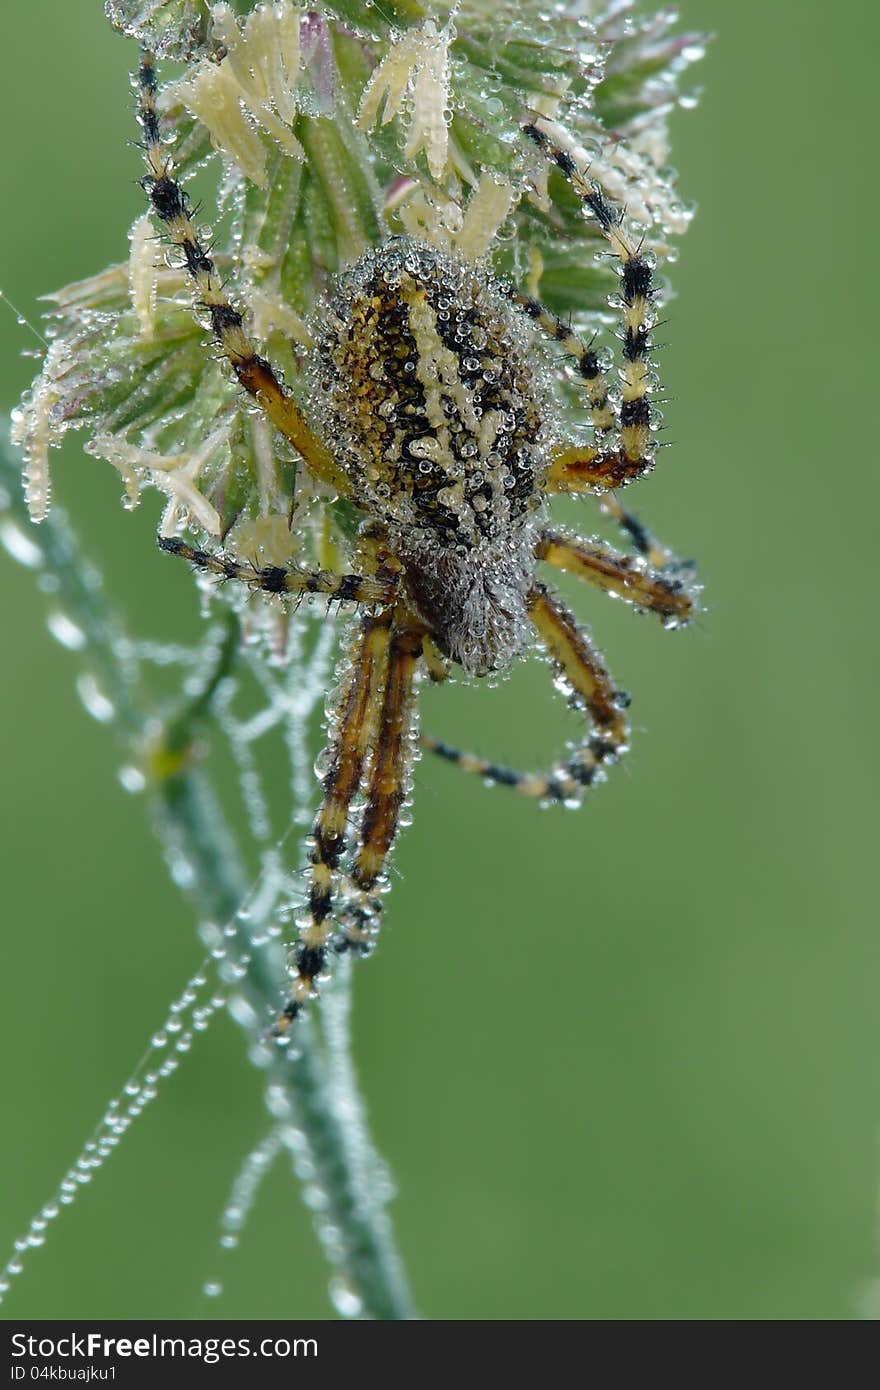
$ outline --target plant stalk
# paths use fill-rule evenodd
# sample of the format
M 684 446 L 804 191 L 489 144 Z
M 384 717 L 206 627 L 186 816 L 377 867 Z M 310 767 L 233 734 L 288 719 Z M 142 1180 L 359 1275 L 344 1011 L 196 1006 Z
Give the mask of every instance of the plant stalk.
M 336 1305 L 344 1315 L 393 1320 L 414 1317 L 413 1306 L 386 1207 L 390 1192 L 384 1168 L 369 1139 L 348 1046 L 347 1019 L 349 978 L 347 969 L 327 998 L 332 1021 L 325 1040 L 311 1019 L 302 1020 L 292 1047 L 267 1042 L 266 1023 L 276 1014 L 286 981 L 283 950 L 246 908 L 251 891 L 240 852 L 205 771 L 198 764 L 192 746 L 211 727 L 213 694 L 232 668 L 238 648 L 238 622 L 232 615 L 206 683 L 183 710 L 164 724 L 159 747 L 151 734 L 150 765 L 155 773 L 146 784 L 156 830 L 170 865 L 185 865 L 189 893 L 203 923 L 219 924 L 234 982 L 229 1011 L 246 1036 L 250 1058 L 266 1076 L 265 1101 L 301 1168 L 307 1158 L 311 1184 L 323 1193 L 319 1237 L 336 1274 Z M 158 723 L 159 713 L 138 679 L 132 644 L 121 621 L 106 600 L 96 570 L 83 558 L 73 533 L 58 508 L 38 528 L 31 524 L 20 486 L 21 464 L 3 426 L 0 430 L 0 532 L 10 553 L 24 559 L 52 579 L 53 601 L 83 635 L 82 653 L 115 712 L 116 732 L 128 758 L 143 758 L 145 737 Z

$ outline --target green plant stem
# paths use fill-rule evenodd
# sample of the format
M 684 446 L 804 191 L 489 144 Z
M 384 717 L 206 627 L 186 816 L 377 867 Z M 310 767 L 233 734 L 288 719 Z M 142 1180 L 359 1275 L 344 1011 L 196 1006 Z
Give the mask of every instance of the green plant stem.
M 40 556 L 40 569 L 58 581 L 57 598 L 66 615 L 82 633 L 89 666 L 103 693 L 113 706 L 122 738 L 134 745 L 144 733 L 147 721 L 133 698 L 134 670 L 126 655 L 129 645 L 120 624 L 104 598 L 100 576 L 81 554 L 72 531 L 60 510 L 47 522 L 36 528 L 30 520 L 21 487 L 21 465 L 8 441 L 8 431 L 0 419 L 0 520 L 4 526 L 11 525 Z
M 325 1201 L 323 1240 L 326 1254 L 342 1276 L 347 1297 L 345 1311 L 379 1319 L 405 1319 L 415 1315 L 386 1209 L 386 1182 L 374 1180 L 368 1170 L 381 1168 L 366 1132 L 350 1056 L 345 1059 L 344 1086 L 340 1085 L 339 1028 L 335 1025 L 328 1050 L 310 1019 L 297 1031 L 296 1050 L 266 1043 L 266 1021 L 276 1013 L 286 980 L 282 949 L 265 934 L 265 925 L 242 913 L 250 890 L 239 850 L 208 778 L 188 751 L 210 718 L 210 698 L 232 665 L 237 647 L 237 621 L 231 617 L 213 669 L 203 689 L 164 727 L 162 744 L 178 771 L 147 783 L 156 829 L 170 866 L 186 866 L 185 882 L 203 921 L 221 924 L 230 962 L 235 966 L 232 1014 L 249 1041 L 249 1055 L 266 1074 L 266 1100 L 274 1119 L 285 1124 L 291 1146 L 304 1148 Z M 31 526 L 20 487 L 20 466 L 4 430 L 0 435 L 0 520 L 15 526 L 40 554 L 42 572 L 52 574 L 54 600 L 84 635 L 84 656 L 115 710 L 117 731 L 128 756 L 142 754 L 144 736 L 158 716 L 142 689 L 135 693 L 136 671 L 125 655 L 132 649 L 120 621 L 103 596 L 98 576 L 80 554 L 74 535 L 57 509 L 39 528 Z M 339 995 L 348 989 L 346 970 L 331 1004 L 336 1016 L 347 1013 L 348 1001 Z
M 266 1020 L 277 1010 L 285 979 L 281 951 L 269 944 L 254 944 L 263 937 L 264 923 L 237 916 L 248 895 L 248 880 L 208 780 L 198 771 L 164 780 L 158 798 L 158 833 L 173 864 L 183 859 L 190 870 L 191 895 L 209 919 L 235 929 L 233 956 L 247 966 L 236 990 L 250 1007 L 233 1011 L 261 1062 L 265 1061 L 272 1113 L 300 1130 L 326 1201 L 326 1222 L 341 1233 L 332 1255 L 365 1314 L 381 1320 L 413 1317 L 411 1300 L 384 1207 L 373 1199 L 357 1163 L 365 1148 L 359 1129 L 361 1103 L 355 1089 L 353 1068 L 348 1071 L 345 1103 L 331 1083 L 325 1052 L 309 1019 L 298 1032 L 296 1052 L 265 1043 Z M 353 1129 L 348 1120 L 353 1111 L 359 1128 Z

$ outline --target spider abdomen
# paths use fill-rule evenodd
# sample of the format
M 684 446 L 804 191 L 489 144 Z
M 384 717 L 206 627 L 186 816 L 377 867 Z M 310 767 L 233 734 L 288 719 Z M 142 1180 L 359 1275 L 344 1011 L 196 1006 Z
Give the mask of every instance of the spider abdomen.
M 538 506 L 546 468 L 543 394 L 529 362 L 529 329 L 488 272 L 430 246 L 399 237 L 368 253 L 342 277 L 321 323 L 314 386 L 323 434 L 346 470 L 355 499 L 368 515 L 385 521 L 404 550 L 436 549 L 466 556 L 470 551 L 511 538 Z

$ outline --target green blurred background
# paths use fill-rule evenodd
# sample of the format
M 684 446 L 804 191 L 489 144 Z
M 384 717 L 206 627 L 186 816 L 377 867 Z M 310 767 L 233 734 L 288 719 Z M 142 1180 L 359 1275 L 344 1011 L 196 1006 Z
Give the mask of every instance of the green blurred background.
M 696 79 L 705 89 L 699 110 L 676 115 L 674 161 L 700 212 L 682 248 L 663 361 L 672 449 L 631 500 L 666 540 L 700 560 L 709 610 L 696 631 L 672 635 L 585 591 L 580 606 L 633 700 L 636 740 L 629 762 L 580 814 L 545 812 L 433 762 L 418 769 L 415 822 L 402 841 L 382 949 L 356 976 L 356 1048 L 375 1133 L 399 1183 L 393 1215 L 421 1309 L 431 1318 L 854 1318 L 876 1270 L 880 959 L 874 914 L 876 471 L 872 421 L 876 181 L 868 178 L 880 13 L 852 0 L 830 7 L 802 0 L 683 0 L 682 23 L 717 34 Z M 78 660 L 49 640 L 33 576 L 2 561 L 4 675 L 2 845 L 2 1246 L 9 1244 L 49 1194 L 200 956 L 191 913 L 167 880 L 142 801 L 120 790 L 111 735 L 86 717 L 73 692 Z M 216 1220 L 240 1158 L 266 1127 L 257 1085 L 234 1026 L 221 1019 L 17 1282 L 2 1313 L 10 1317 L 330 1316 L 325 1266 L 286 1169 L 272 1172 L 238 1252 L 219 1255 Z M 133 48 L 107 30 L 98 0 L 37 0 L 6 8 L 0 93 L 4 206 L 0 283 L 31 318 L 40 294 L 125 256 L 127 226 L 141 207 L 126 74 Z M 200 623 L 189 580 L 152 547 L 158 498 L 128 517 L 109 466 L 84 458 L 74 442 L 56 462 L 57 493 L 141 632 L 192 639 Z M 429 691 L 425 727 L 520 764 L 544 760 L 568 726 L 541 667 L 520 670 L 505 689 Z M 4 310 L 0 407 L 9 408 L 34 371 L 18 354 L 33 343 Z M 220 1277 L 224 1295 L 204 1298 L 203 1281 Z

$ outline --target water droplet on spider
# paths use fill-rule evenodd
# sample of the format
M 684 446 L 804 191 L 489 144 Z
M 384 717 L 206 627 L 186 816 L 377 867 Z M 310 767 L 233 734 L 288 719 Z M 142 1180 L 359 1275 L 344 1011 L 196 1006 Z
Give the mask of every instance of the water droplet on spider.
M 315 759 L 314 764 L 314 772 L 316 777 L 320 779 L 324 778 L 328 772 L 332 762 L 332 747 L 328 746 L 321 750 Z

